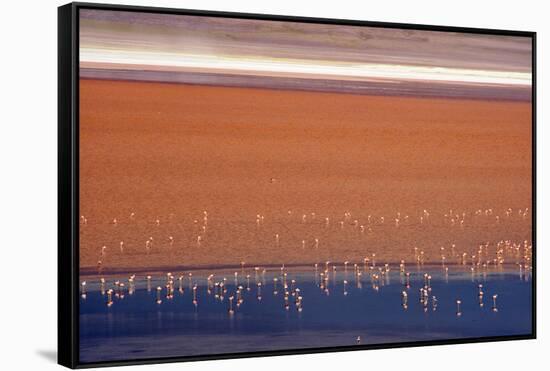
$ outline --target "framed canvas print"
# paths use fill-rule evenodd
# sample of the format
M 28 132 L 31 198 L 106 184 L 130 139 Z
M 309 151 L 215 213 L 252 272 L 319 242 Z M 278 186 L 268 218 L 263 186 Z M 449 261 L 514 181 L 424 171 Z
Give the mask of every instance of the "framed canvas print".
M 59 362 L 68 368 L 273 355 L 535 338 L 535 32 L 512 31 L 77 3 L 59 7 Z

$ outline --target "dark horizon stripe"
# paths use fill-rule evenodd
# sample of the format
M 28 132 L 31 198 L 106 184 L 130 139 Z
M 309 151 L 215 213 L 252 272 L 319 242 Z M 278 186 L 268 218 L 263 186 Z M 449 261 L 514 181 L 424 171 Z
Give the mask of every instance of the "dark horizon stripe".
M 322 79 L 307 79 L 251 75 L 244 75 L 198 72 L 170 71 L 142 71 L 118 69 L 80 68 L 80 78 L 92 79 L 168 83 L 211 86 L 287 90 L 386 96 L 421 97 L 434 97 L 468 99 L 502 100 L 530 102 L 532 98 L 532 91 L 531 86 L 476 84 L 468 83 L 422 81 L 415 80 L 381 81 L 357 81 Z

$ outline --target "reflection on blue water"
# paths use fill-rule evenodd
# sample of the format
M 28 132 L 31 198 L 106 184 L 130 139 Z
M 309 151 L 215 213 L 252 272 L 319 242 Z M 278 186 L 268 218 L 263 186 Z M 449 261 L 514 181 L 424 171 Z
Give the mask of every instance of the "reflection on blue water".
M 125 287 L 113 285 L 114 279 L 110 278 L 102 285 L 99 280 L 87 281 L 80 303 L 80 362 L 91 362 L 181 356 L 343 346 L 414 341 L 531 334 L 531 278 L 514 270 L 501 270 L 472 275 L 464 268 L 451 268 L 447 273 L 439 267 L 425 268 L 409 274 L 410 287 L 406 288 L 406 275 L 394 270 L 382 275 L 370 274 L 356 275 L 353 268 L 329 272 L 328 277 L 315 272 L 313 268 L 287 272 L 286 278 L 279 269 L 249 272 L 249 279 L 239 271 L 235 281 L 234 272 L 215 272 L 215 276 L 207 280 L 209 274 L 173 277 L 173 297 L 165 275 L 158 275 L 149 279 L 138 277 L 128 282 L 128 277 L 116 277 Z M 425 292 L 421 292 L 427 281 L 426 273 L 430 274 L 429 287 Z M 110 296 L 113 304 L 107 305 Z

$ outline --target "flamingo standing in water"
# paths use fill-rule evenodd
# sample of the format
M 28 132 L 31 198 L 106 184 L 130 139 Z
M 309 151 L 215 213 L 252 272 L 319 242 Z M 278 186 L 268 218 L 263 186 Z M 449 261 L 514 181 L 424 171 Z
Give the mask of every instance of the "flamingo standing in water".
M 257 300 L 260 301 L 262 300 L 261 290 L 262 284 L 263 283 L 259 282 L 257 284 Z
M 159 286 L 157 288 L 157 298 L 156 303 L 160 305 L 162 303 L 161 294 L 162 288 L 163 287 Z
M 481 284 L 479 284 L 478 287 L 478 294 L 479 306 L 481 307 L 485 306 L 484 305 L 483 301 L 484 293 L 482 289 L 483 285 Z
M 197 285 L 195 284 L 192 289 L 193 291 L 193 303 L 195 306 L 195 308 L 198 304 L 197 295 Z
M 109 289 L 107 292 L 107 305 L 108 307 L 112 306 L 113 302 L 112 298 L 113 290 L 114 289 Z
M 343 281 L 344 290 L 343 292 L 344 296 L 347 296 L 348 295 L 347 288 L 348 281 L 346 280 Z
M 406 291 L 402 291 L 402 307 L 406 310 L 408 307 L 408 295 Z
M 86 285 L 87 285 L 86 281 L 83 281 L 81 284 L 81 297 L 84 299 L 86 299 Z
M 234 296 L 230 296 L 229 299 L 229 309 L 228 311 L 231 316 L 234 312 L 233 308 L 233 304 Z

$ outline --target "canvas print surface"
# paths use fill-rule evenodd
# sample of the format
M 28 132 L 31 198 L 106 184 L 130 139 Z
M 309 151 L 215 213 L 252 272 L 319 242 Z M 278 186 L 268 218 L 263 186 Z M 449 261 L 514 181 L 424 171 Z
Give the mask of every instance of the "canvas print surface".
M 532 43 L 527 37 L 136 12 L 82 9 L 79 16 L 80 238 L 79 358 L 82 363 L 93 362 L 397 343 L 531 334 L 532 330 Z

